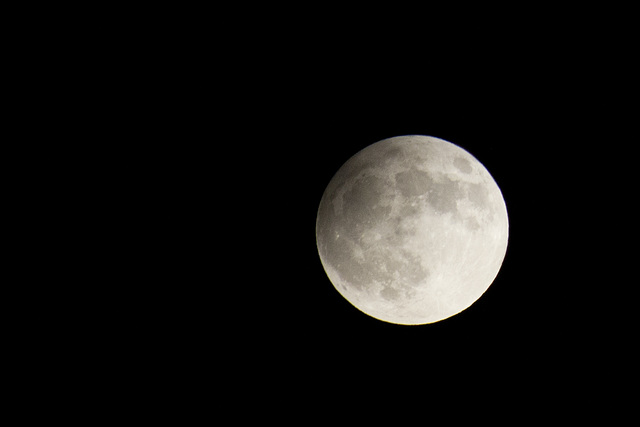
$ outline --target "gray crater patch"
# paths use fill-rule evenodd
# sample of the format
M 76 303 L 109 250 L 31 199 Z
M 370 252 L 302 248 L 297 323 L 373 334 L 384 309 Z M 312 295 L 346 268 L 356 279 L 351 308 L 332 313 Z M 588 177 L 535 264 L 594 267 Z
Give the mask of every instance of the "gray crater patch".
M 417 169 L 410 169 L 410 170 L 397 173 L 395 176 L 396 186 L 403 196 L 408 197 L 415 197 L 424 194 L 428 191 L 431 184 L 431 179 L 428 173 Z
M 429 271 L 423 268 L 420 261 L 420 257 L 413 254 L 407 251 L 402 250 L 402 253 L 406 260 L 403 266 L 402 270 L 405 276 L 408 285 L 413 286 L 417 286 L 423 284 L 429 275 Z
M 365 228 L 370 227 L 385 219 L 390 212 L 391 208 L 380 204 L 384 191 L 384 180 L 376 177 L 366 175 L 357 180 L 349 190 L 345 192 L 342 198 L 343 204 L 343 211 L 346 221 L 352 225 L 354 230 L 360 232 Z
M 398 291 L 392 288 L 388 287 L 386 287 L 380 293 L 382 297 L 386 300 L 397 300 L 400 296 Z
M 464 173 L 471 173 L 473 169 L 470 163 L 467 159 L 460 157 L 458 157 L 454 159 L 454 166 L 459 170 Z
M 441 213 L 448 213 L 450 212 L 455 213 L 457 210 L 457 200 L 461 198 L 463 192 L 458 182 L 445 177 L 443 181 L 438 183 L 435 183 L 429 191 L 427 198 L 427 202 L 433 207 L 436 212 Z
M 488 193 L 487 189 L 485 185 L 477 184 L 469 184 L 468 189 L 468 196 L 470 201 L 476 205 L 481 208 L 486 208 L 488 204 Z

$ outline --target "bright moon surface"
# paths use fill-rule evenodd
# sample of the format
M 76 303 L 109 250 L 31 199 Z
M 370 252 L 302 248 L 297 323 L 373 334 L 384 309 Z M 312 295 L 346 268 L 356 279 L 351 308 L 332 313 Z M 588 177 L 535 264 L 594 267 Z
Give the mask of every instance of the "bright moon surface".
M 499 188 L 485 167 L 469 153 L 456 145 L 434 137 L 411 135 L 386 139 L 366 147 L 351 158 L 339 169 L 326 188 L 319 206 L 316 224 L 316 240 L 321 261 L 328 277 L 340 294 L 361 311 L 382 321 L 410 325 L 433 323 L 457 314 L 472 305 L 489 287 L 498 273 L 506 252 L 508 237 L 508 218 L 505 203 Z

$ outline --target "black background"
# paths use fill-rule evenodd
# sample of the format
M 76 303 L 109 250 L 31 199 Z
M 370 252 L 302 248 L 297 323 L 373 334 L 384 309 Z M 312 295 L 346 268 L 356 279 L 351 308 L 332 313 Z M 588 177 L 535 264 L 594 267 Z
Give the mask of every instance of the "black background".
M 409 55 L 373 50 L 362 57 L 358 49 L 319 53 L 312 49 L 255 57 L 217 77 L 205 92 L 191 91 L 209 101 L 182 105 L 181 120 L 176 122 L 176 137 L 185 141 L 174 160 L 181 184 L 174 191 L 185 207 L 183 237 L 194 241 L 184 247 L 186 267 L 177 272 L 175 280 L 185 284 L 175 316 L 181 326 L 174 331 L 187 346 L 206 336 L 219 343 L 258 377 L 295 379 L 299 371 L 319 381 L 326 375 L 340 382 L 352 375 L 420 376 L 425 379 L 434 374 L 430 369 L 416 372 L 413 362 L 442 367 L 443 371 L 481 375 L 485 384 L 496 374 L 509 381 L 529 381 L 545 374 L 548 364 L 573 372 L 576 355 L 586 352 L 607 334 L 597 314 L 593 316 L 594 280 L 598 270 L 590 260 L 597 256 L 594 242 L 604 233 L 596 224 L 603 206 L 594 200 L 607 192 L 599 178 L 607 158 L 605 131 L 612 127 L 603 89 L 584 90 L 589 81 L 583 72 L 587 59 L 561 62 L 562 52 L 553 49 L 548 56 L 529 57 L 531 49 L 479 55 L 474 48 L 443 56 Z M 488 169 L 502 190 L 510 220 L 509 244 L 502 269 L 490 289 L 474 304 L 460 314 L 436 324 L 417 326 L 394 325 L 371 318 L 354 308 L 336 292 L 323 270 L 316 248 L 315 225 L 317 209 L 325 187 L 342 164 L 357 151 L 384 138 L 409 134 L 429 135 L 445 139 L 469 151 Z
M 614 78 L 625 65 L 611 66 L 617 53 L 596 41 L 576 37 L 555 21 L 557 35 L 542 43 L 535 24 L 518 32 L 518 19 L 496 29 L 473 27 L 464 32 L 430 24 L 389 26 L 371 21 L 369 28 L 354 28 L 349 21 L 269 27 L 267 20 L 254 31 L 229 31 L 205 21 L 202 25 L 188 23 L 123 39 L 112 60 L 93 41 L 77 72 L 66 76 L 78 86 L 78 94 L 47 97 L 53 110 L 61 99 L 71 105 L 64 120 L 51 120 L 49 131 L 79 143 L 50 147 L 83 173 L 67 174 L 68 182 L 79 186 L 79 208 L 66 218 L 83 231 L 74 261 L 79 280 L 98 273 L 101 285 L 87 291 L 84 316 L 99 318 L 98 327 L 84 321 L 95 352 L 112 361 L 108 372 L 139 370 L 138 377 L 162 390 L 174 383 L 197 390 L 224 382 L 223 392 L 243 394 L 256 389 L 262 394 L 284 387 L 290 396 L 325 387 L 375 392 L 384 381 L 386 393 L 442 387 L 524 389 L 530 384 L 571 384 L 572 389 L 594 378 L 583 374 L 581 360 L 601 348 L 615 348 L 616 335 L 604 318 L 623 324 L 600 299 L 621 300 L 610 276 L 602 273 L 609 246 L 601 241 L 618 235 L 610 214 L 623 210 L 614 194 L 618 177 L 615 129 L 629 120 L 630 113 L 613 108 L 623 92 Z M 340 296 L 325 274 L 316 248 L 315 221 L 322 194 L 334 174 L 354 153 L 382 139 L 413 133 L 446 139 L 468 151 L 488 169 L 501 189 L 509 216 L 509 242 L 502 268 L 488 291 L 464 312 L 435 324 L 416 326 L 394 325 L 366 316 Z M 85 249 L 83 242 L 100 242 L 103 255 Z
M 348 78 L 340 76 L 329 82 L 318 76 L 298 93 L 283 91 L 282 86 L 259 101 L 252 119 L 256 125 L 249 142 L 241 131 L 234 140 L 251 160 L 237 168 L 248 168 L 249 181 L 239 178 L 242 212 L 239 217 L 242 238 L 231 257 L 232 270 L 241 269 L 240 275 L 230 274 L 239 297 L 226 308 L 234 319 L 239 318 L 250 340 L 257 340 L 257 350 L 317 357 L 322 370 L 376 369 L 391 376 L 415 370 L 409 360 L 455 366 L 470 372 L 507 369 L 506 365 L 550 357 L 560 361 L 567 341 L 578 337 L 572 329 L 580 299 L 572 282 L 570 247 L 574 247 L 577 223 L 571 207 L 578 193 L 566 190 L 572 178 L 567 166 L 582 162 L 577 146 L 583 143 L 572 128 L 577 113 L 562 105 L 567 99 L 556 96 L 554 82 L 538 82 L 527 88 L 503 77 L 475 76 L 470 71 L 449 75 L 449 70 L 428 71 L 432 65 L 420 62 L 382 79 L 363 70 Z M 470 152 L 486 166 L 502 190 L 510 220 L 509 247 L 498 278 L 481 299 L 459 315 L 435 324 L 420 326 L 393 325 L 369 317 L 350 305 L 333 287 L 323 270 L 315 244 L 315 219 L 320 198 L 331 177 L 347 159 L 361 149 L 384 138 L 410 134 L 432 135 L 449 141 Z M 412 374 L 427 377 L 434 373 L 427 371 Z
M 409 384 L 482 389 L 499 385 L 503 391 L 527 389 L 530 384 L 570 384 L 572 389 L 594 379 L 582 371 L 581 359 L 601 349 L 614 347 L 615 335 L 602 318 L 612 319 L 598 299 L 616 297 L 610 286 L 602 293 L 604 248 L 602 237 L 612 236 L 604 218 L 610 206 L 611 129 L 627 118 L 611 111 L 613 89 L 601 80 L 590 49 L 559 44 L 538 45 L 535 38 L 523 37 L 513 46 L 502 35 L 477 43 L 445 36 L 446 41 L 423 44 L 343 43 L 341 38 L 293 43 L 294 37 L 287 33 L 280 39 L 251 38 L 204 55 L 180 45 L 177 54 L 185 59 L 169 66 L 171 85 L 151 84 L 139 93 L 151 110 L 133 107 L 138 139 L 147 144 L 131 166 L 143 165 L 143 184 L 135 193 L 152 210 L 135 223 L 146 231 L 138 238 L 152 251 L 141 256 L 155 280 L 142 280 L 144 292 L 135 291 L 131 311 L 144 307 L 131 341 L 153 360 L 158 354 L 194 377 L 202 375 L 213 382 L 228 369 L 242 379 L 224 383 L 240 393 L 248 386 L 267 392 L 282 385 L 291 396 L 327 386 L 375 393 L 382 381 L 397 381 L 399 390 Z M 420 133 L 445 139 L 469 151 L 489 170 L 503 192 L 510 220 L 509 244 L 502 268 L 487 293 L 462 313 L 432 325 L 406 326 L 384 323 L 360 312 L 339 295 L 325 275 L 315 244 L 316 211 L 327 183 L 346 160 L 361 149 L 387 137 Z
M 635 310 L 622 308 L 634 299 L 633 276 L 623 277 L 620 266 L 635 264 L 627 242 L 634 223 L 634 169 L 621 166 L 634 155 L 636 135 L 623 127 L 636 122 L 631 85 L 633 51 L 625 40 L 636 40 L 616 9 L 609 18 L 597 10 L 490 10 L 484 5 L 443 15 L 426 11 L 378 10 L 380 17 L 370 17 L 362 10 L 289 11 L 265 5 L 262 10 L 174 11 L 171 6 L 97 13 L 69 27 L 52 20 L 57 37 L 34 35 L 34 49 L 23 49 L 25 84 L 16 85 L 26 92 L 14 109 L 24 121 L 20 147 L 25 153 L 16 181 L 26 181 L 32 190 L 21 192 L 26 226 L 18 228 L 27 257 L 17 250 L 28 276 L 25 322 L 35 326 L 22 340 L 36 343 L 32 366 L 61 376 L 49 384 L 68 384 L 66 366 L 78 376 L 79 392 L 105 384 L 104 391 L 132 402 L 178 402 L 198 409 L 241 403 L 238 411 L 279 416 L 308 408 L 306 415 L 333 414 L 346 406 L 374 417 L 387 401 L 434 409 L 433 395 L 450 402 L 484 400 L 484 414 L 550 415 L 574 399 L 583 413 L 590 402 L 573 395 L 598 400 L 608 379 L 626 378 L 622 363 L 635 336 L 629 330 Z M 361 313 L 336 292 L 322 268 L 315 241 L 316 212 L 324 189 L 340 166 L 357 151 L 384 138 L 417 133 L 442 138 L 464 148 L 485 165 L 503 192 L 510 220 L 509 244 L 502 268 L 488 292 L 462 313 L 432 325 L 407 326 L 388 324 Z M 524 400 L 526 413 L 513 407 Z

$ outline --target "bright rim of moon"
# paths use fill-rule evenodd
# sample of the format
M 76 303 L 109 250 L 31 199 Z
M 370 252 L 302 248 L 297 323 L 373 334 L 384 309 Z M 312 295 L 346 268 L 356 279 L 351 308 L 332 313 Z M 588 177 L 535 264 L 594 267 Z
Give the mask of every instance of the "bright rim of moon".
M 385 139 L 363 149 L 347 161 L 332 178 L 321 199 L 316 222 L 316 240 L 321 261 L 330 280 L 341 295 L 362 312 L 380 320 L 397 324 L 414 325 L 432 323 L 448 318 L 468 308 L 486 291 L 496 277 L 506 253 L 508 238 L 508 218 L 505 203 L 499 188 L 485 167 L 469 153 L 456 145 L 434 137 L 412 135 Z

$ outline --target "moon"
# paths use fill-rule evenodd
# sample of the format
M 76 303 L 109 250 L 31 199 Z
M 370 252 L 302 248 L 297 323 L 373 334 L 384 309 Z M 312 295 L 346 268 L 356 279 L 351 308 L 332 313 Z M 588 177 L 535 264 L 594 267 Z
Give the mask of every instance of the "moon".
M 410 135 L 384 139 L 365 148 L 349 159 L 332 178 L 322 196 L 316 219 L 316 242 L 323 268 L 337 291 L 354 306 L 366 314 L 380 320 L 396 324 L 417 325 L 437 322 L 459 313 L 473 304 L 489 287 L 499 272 L 507 249 L 509 224 L 506 206 L 500 189 L 486 168 L 467 151 L 447 141 L 430 136 Z

